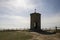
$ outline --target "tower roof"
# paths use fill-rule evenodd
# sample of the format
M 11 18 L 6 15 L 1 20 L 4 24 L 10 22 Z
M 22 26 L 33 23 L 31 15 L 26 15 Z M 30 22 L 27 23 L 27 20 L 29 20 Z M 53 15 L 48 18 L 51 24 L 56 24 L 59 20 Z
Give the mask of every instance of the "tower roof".
M 31 13 L 31 15 L 34 14 L 39 14 L 41 13 L 37 13 L 36 10 L 35 8 L 34 13 Z
M 36 8 L 35 11 L 34 13 L 36 13 Z

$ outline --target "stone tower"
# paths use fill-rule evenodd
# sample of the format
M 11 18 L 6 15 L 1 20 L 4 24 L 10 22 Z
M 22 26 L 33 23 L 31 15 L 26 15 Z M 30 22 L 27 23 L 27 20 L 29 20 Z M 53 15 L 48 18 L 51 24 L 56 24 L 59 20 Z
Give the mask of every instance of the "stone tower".
M 40 31 L 41 29 L 41 14 L 40 13 L 36 13 L 36 10 L 35 12 L 30 14 L 30 30 L 35 31 Z

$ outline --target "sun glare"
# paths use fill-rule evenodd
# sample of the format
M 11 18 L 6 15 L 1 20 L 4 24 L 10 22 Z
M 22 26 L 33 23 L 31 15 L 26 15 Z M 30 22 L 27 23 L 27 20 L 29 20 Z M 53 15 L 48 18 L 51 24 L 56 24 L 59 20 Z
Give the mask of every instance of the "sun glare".
M 11 5 L 16 8 L 33 8 L 35 6 L 27 0 L 15 0 L 11 2 Z
M 26 7 L 27 4 L 26 3 L 24 0 L 16 0 L 15 2 L 15 6 L 18 7 Z

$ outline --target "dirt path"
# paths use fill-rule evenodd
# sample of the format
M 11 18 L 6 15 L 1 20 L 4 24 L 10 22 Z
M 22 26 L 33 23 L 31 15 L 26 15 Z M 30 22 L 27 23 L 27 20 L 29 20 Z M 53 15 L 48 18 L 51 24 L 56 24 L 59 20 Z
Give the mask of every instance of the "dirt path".
M 33 36 L 33 38 L 29 40 L 60 40 L 60 35 L 59 37 L 60 33 L 48 35 L 40 34 L 35 32 L 31 32 L 31 33 Z

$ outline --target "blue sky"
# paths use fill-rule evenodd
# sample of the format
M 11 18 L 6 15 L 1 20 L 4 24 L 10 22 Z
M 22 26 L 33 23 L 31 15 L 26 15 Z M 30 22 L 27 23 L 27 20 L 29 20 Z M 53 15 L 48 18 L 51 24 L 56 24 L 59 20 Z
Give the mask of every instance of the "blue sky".
M 60 27 L 60 0 L 0 0 L 0 29 L 14 29 L 18 28 L 19 29 L 26 28 L 30 28 L 30 13 L 33 13 L 35 8 L 38 10 L 35 10 L 39 13 L 41 13 L 41 22 L 42 26 L 41 24 L 42 28 L 48 27 L 46 28 L 50 28 L 51 26 L 51 28 L 56 26 Z

